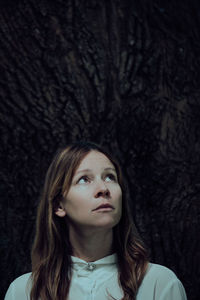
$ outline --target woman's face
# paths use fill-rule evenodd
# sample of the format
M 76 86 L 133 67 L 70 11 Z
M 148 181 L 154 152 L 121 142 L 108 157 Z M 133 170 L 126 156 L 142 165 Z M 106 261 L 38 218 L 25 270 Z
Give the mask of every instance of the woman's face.
M 121 188 L 118 182 L 117 174 L 114 166 L 108 158 L 103 153 L 96 151 L 90 151 L 81 162 L 75 173 L 69 190 L 66 196 L 64 194 L 64 199 L 61 204 L 60 212 L 60 216 L 67 216 L 70 225 L 82 228 L 92 228 L 96 227 L 103 228 L 112 228 L 120 221 L 122 206 L 122 193 Z M 59 216 L 59 210 L 55 213 Z

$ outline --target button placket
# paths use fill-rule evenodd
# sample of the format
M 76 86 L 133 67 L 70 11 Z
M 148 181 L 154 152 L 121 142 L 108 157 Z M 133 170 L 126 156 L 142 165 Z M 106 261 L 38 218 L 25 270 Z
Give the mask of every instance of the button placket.
M 88 262 L 78 258 L 72 256 L 73 266 L 73 271 L 72 288 L 73 292 L 70 300 L 79 299 L 88 300 L 107 299 L 107 292 L 105 297 L 105 290 L 107 290 L 107 282 L 110 278 L 113 272 L 114 268 L 116 268 L 116 259 L 113 255 L 107 258 L 104 258 L 98 261 Z M 77 293 L 78 297 L 75 297 Z M 112 284 L 112 279 L 111 282 Z
M 96 284 L 96 280 L 94 280 L 92 285 L 91 288 L 91 300 L 95 300 L 95 290 Z

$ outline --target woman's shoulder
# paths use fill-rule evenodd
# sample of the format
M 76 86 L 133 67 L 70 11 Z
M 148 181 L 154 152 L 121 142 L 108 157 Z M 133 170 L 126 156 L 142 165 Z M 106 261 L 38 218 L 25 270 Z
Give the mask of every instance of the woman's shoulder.
M 27 286 L 32 274 L 31 272 L 27 273 L 26 273 L 18 277 L 12 282 L 10 286 L 12 286 L 14 288 L 23 288 Z
M 181 282 L 177 277 L 173 271 L 166 267 L 158 264 L 150 263 L 149 262 L 148 268 L 140 287 L 138 292 L 138 296 L 137 300 L 144 299 L 145 297 L 149 297 L 149 299 L 156 299 L 183 300 L 187 300 L 184 288 Z
M 154 282 L 157 284 L 165 286 L 175 284 L 181 284 L 180 280 L 178 278 L 174 272 L 170 269 L 162 265 L 157 264 L 153 263 L 149 263 L 149 264 L 146 275 L 145 274 L 146 280 L 151 280 L 149 281 Z
M 18 299 L 23 300 L 28 299 L 29 292 L 30 290 L 30 286 L 31 272 L 27 273 L 26 273 L 16 278 L 10 285 L 7 291 L 5 298 L 5 300 L 9 300 Z
M 149 263 L 149 265 L 147 271 L 147 276 L 152 276 L 156 279 L 154 280 L 161 279 L 170 280 L 174 280 L 178 279 L 174 272 L 170 269 L 162 265 L 153 263 Z
M 30 279 L 32 273 L 30 272 L 28 273 L 26 273 L 21 275 L 15 279 L 12 283 L 13 284 L 18 284 L 26 282 Z

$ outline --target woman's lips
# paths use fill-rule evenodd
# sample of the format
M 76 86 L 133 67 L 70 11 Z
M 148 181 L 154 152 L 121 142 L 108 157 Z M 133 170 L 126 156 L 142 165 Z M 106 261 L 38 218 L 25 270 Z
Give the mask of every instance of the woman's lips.
M 94 211 L 99 212 L 106 212 L 113 211 L 113 208 L 112 207 L 109 207 L 105 208 L 100 208 Z
M 100 211 L 104 211 L 102 210 L 107 211 L 109 211 L 114 209 L 112 205 L 108 203 L 104 204 L 102 204 L 93 210 L 94 211 L 98 211 L 96 210 Z

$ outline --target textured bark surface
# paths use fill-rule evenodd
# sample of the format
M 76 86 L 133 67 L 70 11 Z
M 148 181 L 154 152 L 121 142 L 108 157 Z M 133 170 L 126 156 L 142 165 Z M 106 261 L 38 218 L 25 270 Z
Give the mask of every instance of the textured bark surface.
M 34 234 L 35 213 L 46 170 L 56 150 L 67 143 L 79 139 L 88 139 L 106 146 L 114 153 L 121 163 L 126 181 L 134 219 L 144 239 L 151 250 L 152 261 L 165 265 L 174 270 L 185 286 L 189 300 L 199 300 L 200 256 L 200 207 L 199 203 L 200 191 L 200 21 L 200 5 L 195 1 L 147 1 L 126 0 L 122 1 L 69 0 L 14 1 L 0 1 L 0 133 L 1 139 L 0 156 L 1 166 L 0 170 L 1 210 L 0 218 L 1 234 L 1 285 L 0 292 L 2 297 L 12 280 L 23 273 L 30 271 L 30 250 Z

